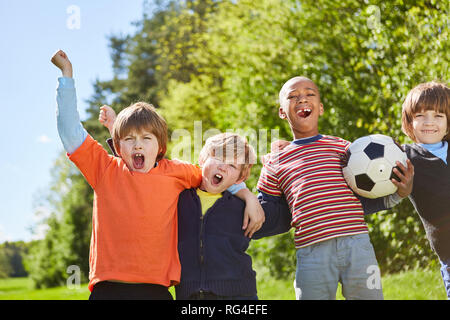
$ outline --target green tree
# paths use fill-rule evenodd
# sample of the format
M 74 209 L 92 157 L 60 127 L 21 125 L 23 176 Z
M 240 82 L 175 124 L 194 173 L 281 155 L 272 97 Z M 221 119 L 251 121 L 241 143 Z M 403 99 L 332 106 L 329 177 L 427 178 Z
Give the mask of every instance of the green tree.
M 449 43 L 448 32 L 449 1 L 375 1 L 365 2 L 348 0 L 337 2 L 324 0 L 314 1 L 287 1 L 267 0 L 257 1 L 221 1 L 215 11 L 206 16 L 206 28 L 208 32 L 200 35 L 204 47 L 186 56 L 200 66 L 198 75 L 193 74 L 189 82 L 173 80 L 169 83 L 167 94 L 159 103 L 171 127 L 192 128 L 193 119 L 206 119 L 206 125 L 223 130 L 230 128 L 279 128 L 281 137 L 290 138 L 289 128 L 277 116 L 277 96 L 279 89 L 286 80 L 295 75 L 306 75 L 318 84 L 326 111 L 319 124 L 322 133 L 340 136 L 351 141 L 363 135 L 381 133 L 392 136 L 403 142 L 407 142 L 400 129 L 401 104 L 408 91 L 418 83 L 435 79 L 448 80 Z M 391 211 L 368 217 L 374 243 L 383 271 L 397 271 L 415 266 L 435 265 L 436 260 L 427 243 L 421 223 L 408 202 L 404 202 Z M 276 247 L 278 241 L 286 241 L 287 236 L 263 241 L 276 242 L 271 247 Z M 294 252 L 292 247 L 281 259 L 287 262 Z M 257 166 L 249 184 L 255 183 L 259 171 Z M 276 274 L 280 269 L 275 267 L 271 270 Z M 272 250 L 267 255 L 275 255 Z
M 0 246 L 0 255 L 4 256 L 0 260 L 10 266 L 5 269 L 9 269 L 9 272 L 6 273 L 6 276 L 11 277 L 23 277 L 27 275 L 23 262 L 23 258 L 27 251 L 27 244 L 22 241 L 18 241 L 16 242 L 6 242 Z
M 35 287 L 39 288 L 63 285 L 68 277 L 67 268 L 72 265 L 78 266 L 81 271 L 82 281 L 87 281 L 89 269 L 89 262 L 88 258 L 91 229 L 92 203 L 93 199 L 92 190 L 79 173 L 75 166 L 68 161 L 64 153 L 60 155 L 53 168 L 53 180 L 49 191 L 39 205 L 48 208 L 50 215 L 43 218 L 42 224 L 46 225 L 47 229 L 43 239 L 32 244 L 26 257 L 26 265 Z
M 13 269 L 12 268 L 9 258 L 6 253 L 5 250 L 1 249 L 0 250 L 0 279 L 9 277 Z

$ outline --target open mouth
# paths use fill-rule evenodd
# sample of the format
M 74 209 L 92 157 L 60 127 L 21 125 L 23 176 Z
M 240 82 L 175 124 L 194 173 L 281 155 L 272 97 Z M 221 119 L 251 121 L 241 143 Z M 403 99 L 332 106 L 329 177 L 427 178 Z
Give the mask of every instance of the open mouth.
M 302 118 L 306 118 L 312 113 L 312 109 L 308 107 L 300 109 L 297 111 L 297 115 Z
M 215 174 L 212 179 L 212 181 L 213 185 L 216 185 L 220 184 L 223 178 L 223 176 L 219 174 Z
M 142 169 L 144 167 L 145 159 L 144 155 L 139 153 L 137 153 L 132 156 L 133 164 L 134 168 L 137 169 Z

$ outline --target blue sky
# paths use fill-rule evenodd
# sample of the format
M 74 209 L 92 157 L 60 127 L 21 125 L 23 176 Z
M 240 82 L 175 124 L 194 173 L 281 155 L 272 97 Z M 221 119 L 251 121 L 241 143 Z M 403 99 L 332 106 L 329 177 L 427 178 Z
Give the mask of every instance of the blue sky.
M 142 17 L 143 0 L 85 0 L 57 1 L 53 0 L 25 1 L 0 0 L 0 28 L 2 36 L 2 44 L 0 52 L 0 107 L 3 133 L 0 137 L 1 154 L 0 159 L 0 242 L 22 240 L 28 241 L 34 238 L 29 228 L 36 223 L 36 199 L 45 192 L 51 181 L 51 169 L 55 160 L 63 149 L 57 133 L 55 115 L 56 106 L 55 98 L 57 78 L 61 74 L 50 62 L 51 55 L 59 48 L 65 50 L 73 64 L 78 97 L 78 108 L 83 121 L 85 118 L 86 100 L 93 92 L 92 84 L 96 78 L 107 80 L 112 77 L 112 65 L 108 44 L 107 36 L 113 34 L 129 34 L 134 32 L 135 28 L 131 23 L 138 20 Z M 79 19 L 77 19 L 77 9 L 79 9 Z M 74 10 L 70 10 L 71 6 L 76 6 Z

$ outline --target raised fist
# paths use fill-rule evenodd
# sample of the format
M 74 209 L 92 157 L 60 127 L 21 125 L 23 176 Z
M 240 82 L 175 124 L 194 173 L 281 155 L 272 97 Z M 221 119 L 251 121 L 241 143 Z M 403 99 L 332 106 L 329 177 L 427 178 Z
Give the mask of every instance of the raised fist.
M 51 57 L 51 62 L 62 71 L 63 75 L 63 76 L 72 77 L 72 65 L 65 52 L 61 50 L 59 50 Z
M 110 106 L 104 105 L 100 108 L 99 120 L 110 132 L 112 135 L 112 129 L 116 118 L 116 113 Z

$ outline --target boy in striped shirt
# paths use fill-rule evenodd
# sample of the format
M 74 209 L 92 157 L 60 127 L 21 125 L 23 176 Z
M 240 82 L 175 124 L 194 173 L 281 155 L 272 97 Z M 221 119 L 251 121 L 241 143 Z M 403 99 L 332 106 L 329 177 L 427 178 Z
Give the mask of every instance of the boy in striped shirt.
M 258 189 L 262 198 L 269 201 L 274 200 L 284 194 L 289 205 L 292 215 L 292 225 L 295 229 L 295 240 L 297 263 L 295 286 L 297 299 L 335 299 L 338 282 L 341 282 L 343 295 L 348 299 L 383 299 L 377 262 L 364 219 L 364 213 L 376 212 L 393 206 L 412 192 L 413 168 L 409 161 L 407 169 L 400 162 L 396 163 L 402 171 L 395 171 L 401 181 L 392 180 L 398 188 L 397 194 L 374 200 L 357 197 L 347 185 L 342 174 L 342 161 L 350 142 L 340 138 L 318 134 L 318 120 L 324 111 L 318 88 L 310 79 L 303 77 L 295 77 L 286 82 L 279 93 L 279 117 L 288 121 L 295 140 L 279 152 L 273 152 L 267 156 L 258 183 Z

